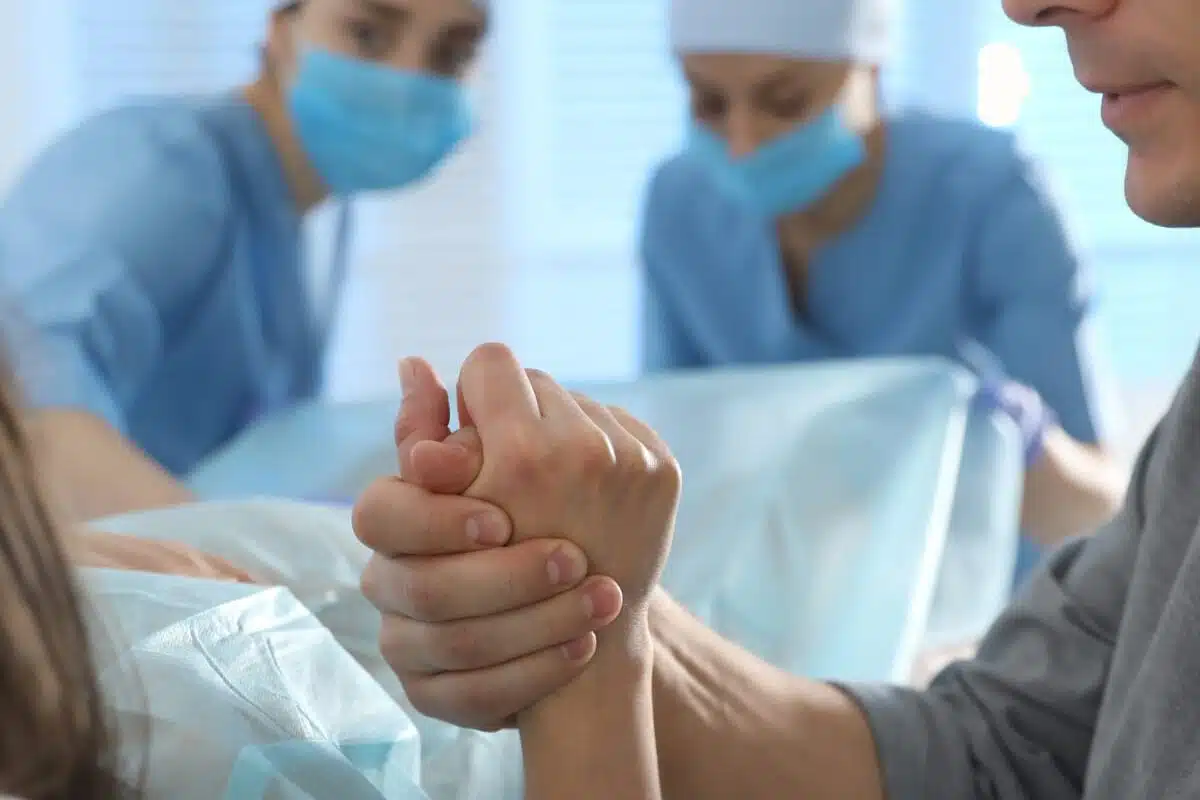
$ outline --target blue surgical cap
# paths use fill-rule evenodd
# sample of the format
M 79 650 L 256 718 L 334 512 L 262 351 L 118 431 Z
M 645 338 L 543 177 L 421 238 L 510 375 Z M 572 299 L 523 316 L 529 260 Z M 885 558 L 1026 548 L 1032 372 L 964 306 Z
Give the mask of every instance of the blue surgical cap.
M 677 54 L 713 52 L 768 54 L 820 60 L 843 60 L 880 64 L 888 55 L 892 0 L 669 0 L 669 22 L 672 47 Z M 972 2 L 976 0 L 953 0 L 957 2 Z

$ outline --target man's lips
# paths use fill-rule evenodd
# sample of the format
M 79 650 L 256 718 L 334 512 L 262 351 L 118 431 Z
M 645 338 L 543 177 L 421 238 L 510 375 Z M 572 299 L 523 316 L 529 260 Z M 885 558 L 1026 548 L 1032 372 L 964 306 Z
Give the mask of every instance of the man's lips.
M 1102 94 L 1101 115 L 1103 123 L 1111 130 L 1118 132 L 1151 112 L 1155 106 L 1176 87 L 1167 81 L 1146 84 L 1118 86 L 1099 86 L 1091 90 Z

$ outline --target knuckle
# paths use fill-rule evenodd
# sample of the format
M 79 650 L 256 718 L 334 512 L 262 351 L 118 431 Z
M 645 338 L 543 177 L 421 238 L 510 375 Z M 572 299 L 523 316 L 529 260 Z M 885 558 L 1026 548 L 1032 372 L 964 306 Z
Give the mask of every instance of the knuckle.
M 598 430 L 590 430 L 581 434 L 570 443 L 571 458 L 577 467 L 587 474 L 605 473 L 616 465 L 616 455 L 611 440 L 602 432 Z
M 385 616 L 380 627 L 379 640 L 380 652 L 384 659 L 402 681 L 410 666 L 409 662 L 413 653 L 413 649 L 409 644 L 412 638 L 408 631 L 409 627 L 415 623 L 401 617 Z
M 411 413 L 406 405 L 397 412 L 393 426 L 393 435 L 394 443 L 399 447 L 414 432 L 415 426 L 411 418 Z
M 404 676 L 399 676 L 409 702 L 417 712 L 428 718 L 454 722 L 457 715 L 443 705 L 442 695 L 435 690 L 432 680 L 411 679 L 405 680 Z
M 369 561 L 360 578 L 360 590 L 368 601 L 383 614 L 389 613 L 382 595 L 384 581 L 381 572 L 387 567 L 378 556 L 373 556 Z
M 511 430 L 507 431 L 497 444 L 506 470 L 515 480 L 524 482 L 538 477 L 548 469 L 553 453 L 550 443 L 536 432 L 515 425 Z
M 478 635 L 468 627 L 463 625 L 451 625 L 430 629 L 425 645 L 437 668 L 448 671 L 463 671 L 475 669 L 486 665 L 482 660 L 482 648 Z
M 517 711 L 516 704 L 511 699 L 511 688 L 494 685 L 482 680 L 466 680 L 458 687 L 454 701 L 456 708 L 455 715 L 461 719 L 470 720 L 469 727 L 478 727 L 482 725 L 491 725 Z
M 550 385 L 555 383 L 554 379 L 546 372 L 540 369 L 534 368 L 527 368 L 526 373 L 530 382 L 540 385 Z
M 445 605 L 444 598 L 431 579 L 422 571 L 409 567 L 402 562 L 396 562 L 397 568 L 395 578 L 396 585 L 395 590 L 405 615 L 417 620 L 428 622 L 436 622 L 443 618 Z
M 598 405 L 598 403 L 585 394 L 575 390 L 569 392 L 571 396 L 580 407 L 589 407 Z
M 683 477 L 682 468 L 678 461 L 670 452 L 662 454 L 651 454 L 654 460 L 654 474 L 659 486 L 665 491 L 678 495 L 682 491 Z
M 379 523 L 382 516 L 380 512 L 389 487 L 389 480 L 379 479 L 370 484 L 360 496 L 353 508 L 351 518 L 352 529 L 360 542 L 373 550 L 379 550 L 386 538 L 386 526 Z
M 356 539 L 369 548 L 373 549 L 374 538 L 370 520 L 370 508 L 368 504 L 368 494 L 372 491 L 370 486 L 353 506 L 351 514 L 351 526 Z

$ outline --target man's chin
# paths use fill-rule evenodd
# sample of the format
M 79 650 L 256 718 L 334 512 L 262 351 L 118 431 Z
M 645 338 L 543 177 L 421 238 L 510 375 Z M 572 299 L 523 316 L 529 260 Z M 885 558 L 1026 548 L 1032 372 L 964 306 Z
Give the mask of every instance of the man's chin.
M 1178 174 L 1172 176 L 1147 174 L 1148 170 L 1140 169 L 1131 159 L 1126 175 L 1125 192 L 1128 205 L 1137 216 L 1149 223 L 1166 228 L 1200 228 L 1200 193 L 1195 182 L 1187 181 L 1185 176 Z

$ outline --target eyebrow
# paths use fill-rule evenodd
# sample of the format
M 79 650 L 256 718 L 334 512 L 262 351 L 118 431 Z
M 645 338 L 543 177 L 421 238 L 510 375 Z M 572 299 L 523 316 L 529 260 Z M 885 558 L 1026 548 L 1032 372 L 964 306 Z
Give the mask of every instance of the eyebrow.
M 708 92 L 716 93 L 720 93 L 719 89 L 713 86 L 690 70 L 685 69 L 684 74 L 685 79 L 695 89 Z
M 797 78 L 795 71 L 790 67 L 785 66 L 778 69 L 756 82 L 755 91 L 759 92 L 768 93 L 772 92 L 781 88 L 788 88 L 787 83 L 792 79 Z
M 446 29 L 442 35 L 443 39 L 463 40 L 474 42 L 480 41 L 487 34 L 487 26 L 486 22 L 463 21 L 453 23 Z
M 359 6 L 373 14 L 387 19 L 390 21 L 406 21 L 411 18 L 412 12 L 410 9 L 375 0 L 356 0 Z
M 469 36 L 477 39 L 483 37 L 490 28 L 490 17 L 488 11 L 480 9 L 479 14 L 480 18 L 477 22 L 473 20 L 454 22 L 447 32 L 454 37 Z M 409 8 L 399 6 L 378 0 L 356 0 L 359 4 L 370 12 L 393 21 L 408 21 L 411 17 L 413 12 Z

